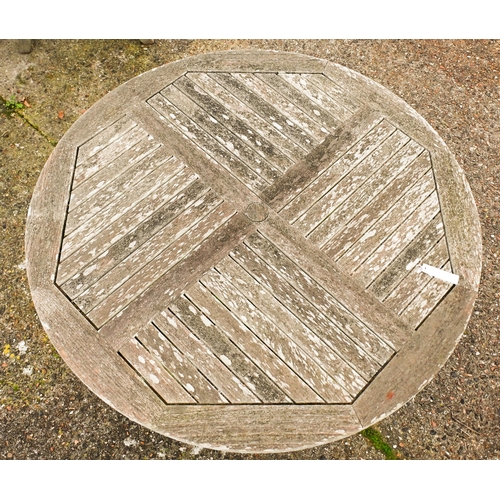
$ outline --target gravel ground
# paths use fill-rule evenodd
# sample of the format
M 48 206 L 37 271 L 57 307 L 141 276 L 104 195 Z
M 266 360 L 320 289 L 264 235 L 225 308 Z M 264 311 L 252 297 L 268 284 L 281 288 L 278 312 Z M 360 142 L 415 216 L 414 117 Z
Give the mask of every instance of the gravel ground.
M 0 403 L 0 459 L 385 459 L 385 455 L 361 434 L 324 446 L 294 453 L 270 455 L 241 455 L 194 448 L 153 433 L 117 413 L 90 392 L 66 367 L 40 325 L 30 297 L 24 262 L 24 226 L 31 195 L 39 174 L 55 144 L 78 117 L 98 99 L 122 83 L 151 68 L 192 55 L 219 50 L 258 48 L 297 52 L 330 60 L 356 70 L 380 83 L 408 102 L 437 130 L 464 169 L 477 204 L 483 232 L 483 276 L 475 309 L 463 339 L 439 375 L 405 406 L 375 427 L 400 459 L 499 459 L 500 449 L 499 283 L 500 201 L 500 108 L 499 103 L 500 41 L 454 40 L 161 40 L 144 47 L 138 40 L 74 41 L 35 40 L 31 54 L 18 54 L 16 40 L 0 40 L 0 98 L 25 103 L 12 117 L 0 112 Z

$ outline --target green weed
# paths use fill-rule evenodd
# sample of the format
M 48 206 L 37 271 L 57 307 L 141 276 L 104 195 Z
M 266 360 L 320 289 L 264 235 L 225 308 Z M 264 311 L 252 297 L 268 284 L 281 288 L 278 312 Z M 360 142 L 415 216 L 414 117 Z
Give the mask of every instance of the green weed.
M 371 427 L 360 432 L 366 439 L 368 439 L 375 448 L 383 453 L 388 460 L 397 460 L 398 456 L 390 446 L 390 445 L 385 442 L 382 435 L 377 430 Z

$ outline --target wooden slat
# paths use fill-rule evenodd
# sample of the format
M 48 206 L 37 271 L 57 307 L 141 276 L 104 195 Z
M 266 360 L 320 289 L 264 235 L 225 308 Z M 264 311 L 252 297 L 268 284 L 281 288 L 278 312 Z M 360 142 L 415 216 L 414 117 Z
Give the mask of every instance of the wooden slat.
M 417 329 L 418 327 L 437 305 L 442 298 L 453 286 L 452 284 L 438 279 L 439 278 L 432 278 L 415 298 L 400 315 L 414 328 Z M 451 264 L 447 262 L 442 269 L 449 272 L 452 272 Z
M 68 216 L 65 228 L 65 235 L 84 223 L 95 214 L 103 209 L 129 189 L 171 158 L 159 144 L 151 141 L 146 138 L 136 147 L 119 157 L 118 161 L 107 167 L 114 172 L 109 172 L 105 176 L 105 171 L 101 170 L 86 182 L 79 185 L 79 189 L 72 191 Z
M 301 92 L 295 87 L 290 84 L 275 73 L 261 73 L 253 75 L 264 82 L 301 110 L 320 127 L 320 130 L 325 129 L 330 132 L 336 128 L 340 124 L 340 120 L 329 114 L 326 109 L 320 106 L 305 93 Z
M 309 78 L 311 76 L 321 76 L 319 75 L 310 75 L 286 73 L 279 73 L 279 76 L 292 85 L 303 94 L 313 101 L 319 108 L 326 111 L 340 122 L 342 122 L 349 118 L 359 105 L 348 107 L 342 104 L 326 93 Z
M 81 164 L 113 142 L 136 126 L 133 120 L 127 116 L 123 116 L 112 124 L 100 131 L 90 139 L 78 147 L 78 151 L 76 164 L 77 168 Z
M 163 371 L 167 371 L 187 392 L 193 398 L 199 403 L 205 404 L 228 403 L 228 401 L 201 373 L 189 360 L 182 352 L 178 349 L 151 324 L 149 324 L 136 335 L 136 339 L 147 349 L 158 365 L 160 365 Z
M 410 189 L 414 187 L 417 182 L 420 184 L 424 181 L 423 176 L 427 173 L 426 177 L 431 187 L 433 183 L 432 173 L 425 162 L 417 161 L 412 166 L 412 168 L 405 169 L 397 175 L 387 187 L 379 193 L 359 212 L 331 239 L 323 246 L 323 251 L 327 252 L 336 261 L 357 242 L 364 234 L 368 233 L 371 227 L 388 212 L 390 211 L 394 204 L 406 196 Z
M 424 263 L 441 269 L 449 259 L 448 250 L 445 236 L 439 240 L 439 241 L 427 254 L 423 256 L 417 264 L 413 267 L 409 273 L 394 289 L 384 301 L 387 306 L 392 308 L 397 314 L 401 314 L 409 304 L 420 292 L 432 278 L 428 274 L 417 272 L 419 265 Z
M 266 101 L 270 103 L 286 117 L 288 122 L 293 124 L 301 133 L 307 137 L 307 141 L 311 147 L 322 141 L 328 133 L 327 129 L 313 120 L 305 113 L 293 102 L 288 99 L 251 73 L 232 73 L 232 76 L 237 79 L 249 88 L 253 92 L 261 97 Z
M 300 217 L 304 217 L 305 212 L 308 210 L 332 189 L 337 188 L 337 184 L 343 182 L 342 186 L 351 179 L 352 171 L 358 169 L 368 161 L 371 161 L 373 154 L 396 129 L 386 121 L 384 120 L 378 124 L 356 143 L 351 147 L 338 159 L 330 165 L 310 184 L 306 187 L 286 206 L 279 213 L 288 220 L 293 223 Z M 393 145 L 394 141 L 391 137 L 390 143 Z
M 76 302 L 82 310 L 90 310 L 90 304 L 85 300 L 89 298 L 95 302 L 109 287 L 114 288 L 120 283 L 123 276 L 138 271 L 189 229 L 193 225 L 199 222 L 206 213 L 200 216 L 199 211 L 190 211 L 191 218 L 184 216 L 187 212 L 186 208 L 194 204 L 197 198 L 208 190 L 201 182 L 197 181 L 164 205 L 148 219 L 138 226 L 132 231 L 119 240 L 80 272 L 65 283 L 62 288 L 73 299 L 78 296 Z M 208 211 L 221 202 L 212 196 L 209 204 L 202 204 Z M 174 217 L 181 219 L 174 224 L 171 222 Z M 186 226 L 178 227 L 181 220 Z
M 81 305 L 82 309 L 94 323 L 100 327 L 148 288 L 175 265 L 193 252 L 202 242 L 208 238 L 228 220 L 234 213 L 233 209 L 225 204 L 222 209 L 223 213 L 222 218 L 220 211 L 215 211 L 197 223 L 189 234 L 185 233 L 177 239 L 171 245 L 156 256 L 135 273 L 136 269 L 127 269 L 126 264 L 115 273 L 106 276 L 95 284 L 91 289 L 96 300 L 92 301 L 85 296 L 75 300 Z
M 160 432 L 173 436 L 177 439 L 205 447 L 218 449 L 226 452 L 230 450 L 245 453 L 266 453 L 287 452 L 327 444 L 358 432 L 362 429 L 356 414 L 350 405 L 262 405 L 171 405 L 165 409 Z
M 217 262 L 227 255 L 231 248 L 237 245 L 256 228 L 244 215 L 236 214 L 215 231 L 169 271 L 164 274 L 130 303 L 116 316 L 99 330 L 108 343 L 117 349 L 133 334 L 156 314 L 164 309 L 173 300 L 195 283 L 200 275 L 212 267 Z
M 257 395 L 262 402 L 273 403 L 292 402 L 270 379 L 266 374 L 262 371 L 241 351 L 229 340 L 225 332 L 221 331 L 211 320 L 191 303 L 186 297 L 182 296 L 171 304 L 169 308 L 188 328 L 196 336 L 225 364 L 239 379 Z
M 367 286 L 378 276 L 379 276 L 394 259 L 437 214 L 439 211 L 439 204 L 436 192 L 434 192 L 420 205 L 419 209 L 408 216 L 408 217 L 361 265 L 354 270 L 354 274 Z
M 265 287 L 306 325 L 318 335 L 340 356 L 349 363 L 366 383 L 379 369 L 380 365 L 366 355 L 363 350 L 351 341 L 349 337 L 303 296 L 289 284 L 283 280 L 256 254 L 244 245 L 240 245 L 229 254 Z M 360 381 L 361 385 L 365 383 Z
M 429 171 L 405 193 L 405 195 L 388 208 L 385 214 L 373 224 L 363 234 L 338 260 L 339 265 L 347 271 L 352 273 L 369 255 L 385 241 L 389 236 L 411 213 L 415 212 L 422 203 L 434 192 L 435 186 L 432 171 Z M 338 258 L 338 252 L 332 246 L 331 250 L 327 244 L 323 250 L 332 257 Z
M 253 304 L 272 320 L 290 339 L 290 341 L 298 346 L 331 377 L 331 389 L 338 391 L 347 397 L 346 391 L 355 397 L 361 388 L 358 374 L 323 341 L 321 337 L 310 329 L 269 291 L 264 287 L 248 272 L 232 259 L 228 257 L 217 264 L 216 268 L 231 280 L 232 284 Z M 307 369 L 314 369 L 314 362 L 312 360 Z M 323 379 L 322 375 L 317 379 L 316 383 Z
M 336 298 L 342 305 L 348 309 L 392 348 L 396 350 L 407 341 L 408 337 L 411 333 L 406 323 L 374 297 L 371 293 L 367 292 L 362 284 L 355 280 L 350 279 L 349 275 L 338 268 L 336 264 L 328 258 L 306 239 L 281 219 L 271 214 L 266 220 L 259 224 L 259 231 L 285 253 L 310 276 L 324 288 L 335 292 Z
M 305 297 L 347 336 L 364 351 L 364 355 L 370 357 L 382 366 L 394 352 L 390 348 L 346 308 L 333 297 L 335 291 L 331 290 L 330 293 L 316 282 L 285 254 L 258 232 L 250 236 L 245 242 L 258 255 L 279 275 Z
M 354 92 L 344 85 L 339 85 L 323 74 L 317 73 L 312 73 L 303 75 L 307 81 L 311 82 L 327 95 L 338 102 L 346 108 L 354 112 L 364 105 L 362 94 Z
M 219 121 L 180 90 L 185 90 L 181 84 L 168 87 L 161 94 L 179 110 L 200 127 L 212 138 L 216 140 L 228 153 L 237 157 L 247 168 L 252 170 L 259 176 L 263 178 L 270 183 L 277 179 L 281 175 L 281 170 L 271 164 L 241 139 L 231 130 L 227 129 L 224 123 Z M 209 145 L 206 150 L 210 152 Z
M 130 149 L 147 136 L 146 132 L 138 126 L 136 126 L 123 135 L 119 137 L 97 153 L 85 161 L 78 165 L 75 169 L 73 180 L 73 187 L 77 186 L 84 181 L 88 179 L 112 161 Z
M 122 347 L 120 352 L 123 356 L 131 365 L 147 382 L 152 388 L 156 392 L 168 403 L 193 403 L 197 401 L 173 378 L 169 372 L 163 369 L 149 352 L 134 338 Z
M 422 259 L 426 254 L 444 235 L 444 230 L 441 215 L 437 214 L 434 218 L 411 242 L 391 263 L 386 269 L 368 288 L 377 298 L 383 301 L 396 286 Z
M 324 400 L 331 403 L 346 402 L 350 400 L 349 395 L 338 386 L 319 366 L 312 358 L 308 355 L 277 326 L 273 316 L 266 316 L 259 308 L 252 304 L 244 294 L 233 285 L 232 278 L 214 271 L 204 274 L 200 280 L 217 298 L 223 297 L 225 306 L 263 342 L 304 381 Z M 310 402 L 321 401 L 316 395 L 308 394 Z M 290 393 L 288 389 L 284 389 L 294 401 L 298 402 L 297 396 Z
M 380 113 L 365 108 L 341 125 L 316 148 L 302 160 L 288 170 L 284 176 L 267 189 L 262 195 L 263 199 L 274 209 L 279 211 L 292 200 L 320 174 L 336 161 L 383 119 Z
M 366 193 L 358 195 L 357 190 L 363 189 L 365 183 L 377 178 L 376 173 L 382 169 L 381 176 L 383 180 L 383 173 L 397 173 L 412 162 L 421 150 L 417 145 L 407 144 L 407 137 L 397 131 L 366 157 L 331 189 L 293 224 L 316 244 L 321 247 L 330 239 L 346 220 L 351 203 L 350 197 L 354 196 L 354 205 L 361 198 L 361 203 L 364 198 L 370 200 Z M 341 210 L 339 217 L 339 225 L 335 223 L 337 210 Z
M 309 137 L 283 115 L 279 109 L 271 104 L 264 98 L 253 92 L 242 82 L 231 74 L 223 73 L 212 73 L 211 77 L 219 83 L 279 131 L 307 151 L 310 150 L 313 144 L 313 139 Z
M 186 169 L 181 165 L 176 175 L 172 176 L 166 183 L 159 187 L 148 196 L 135 205 L 122 215 L 118 214 L 109 221 L 102 220 L 101 232 L 92 233 L 92 238 L 85 238 L 87 241 L 66 258 L 59 263 L 57 283 L 63 283 L 96 257 L 101 254 L 147 219 L 173 196 L 180 192 L 196 180 L 197 176 Z M 74 239 L 75 245 L 81 243 Z
M 173 158 L 152 172 L 137 185 L 128 190 L 70 233 L 64 237 L 61 254 L 61 262 L 88 242 L 94 239 L 97 234 L 108 228 L 114 222 L 127 216 L 127 212 L 132 212 L 146 203 L 153 206 L 161 203 L 162 196 L 168 196 L 169 190 L 175 190 L 175 182 L 192 182 L 194 174 L 189 172 L 177 159 Z M 163 190 L 162 195 L 159 193 Z
M 295 403 L 324 403 L 325 401 L 316 393 L 278 356 L 260 338 L 255 331 L 250 329 L 246 321 L 242 321 L 229 311 L 226 297 L 221 287 L 214 286 L 213 277 L 214 271 L 210 271 L 202 276 L 201 280 L 204 285 L 209 286 L 209 290 L 200 284 L 196 284 L 187 291 L 186 295 L 229 339 L 233 343 L 257 366 Z M 233 297 L 231 303 L 238 298 Z M 220 302 L 224 300 L 224 305 Z
M 186 356 L 191 362 L 224 396 L 229 402 L 234 404 L 247 403 L 256 403 L 260 402 L 256 395 L 234 375 L 224 363 L 199 339 L 170 311 L 167 309 L 156 315 L 153 321 L 156 327 L 162 333 L 158 335 L 158 342 L 170 342 Z
M 236 130 L 244 134 L 243 124 L 249 130 L 248 135 L 252 136 L 251 131 L 255 131 L 256 136 L 267 138 L 276 149 L 286 155 L 287 161 L 283 160 L 283 167 L 287 167 L 304 154 L 304 149 L 297 145 L 275 127 L 265 120 L 251 108 L 235 96 L 207 74 L 203 73 L 189 73 L 185 76 L 195 83 L 212 97 L 213 99 L 224 107 L 232 110 L 237 117 L 237 119 L 242 125 L 237 125 Z M 252 140 L 249 136 L 247 140 Z
M 174 85 L 188 96 L 209 114 L 213 123 L 212 117 L 229 130 L 248 146 L 254 150 L 263 158 L 270 163 L 281 172 L 291 165 L 291 160 L 286 156 L 264 136 L 258 133 L 247 125 L 236 113 L 241 106 L 241 103 L 237 104 L 236 109 L 221 104 L 190 79 L 186 78 L 181 78 Z
M 229 172 L 251 189 L 257 191 L 263 190 L 269 183 L 249 168 L 227 149 L 223 146 L 183 113 L 162 95 L 159 94 L 152 97 L 148 102 L 174 129 L 178 130 L 189 140 L 196 144 L 204 154 L 212 157 Z
M 346 178 L 352 183 L 351 192 L 343 193 L 342 187 L 339 188 L 341 195 L 336 189 L 332 190 L 337 192 L 339 200 L 331 199 L 331 191 L 324 197 L 329 199 L 326 205 L 330 208 L 333 204 L 335 208 L 325 220 L 311 232 L 309 237 L 311 241 L 322 247 L 330 240 L 360 211 L 400 173 L 408 168 L 418 168 L 413 160 L 418 153 L 410 147 L 406 150 L 406 146 L 402 148 L 404 152 L 399 152 L 397 146 L 402 145 L 400 141 L 394 148 L 395 154 L 387 160 L 386 153 L 391 150 L 385 147 L 397 133 L 390 138 L 365 161 L 377 165 L 378 169 L 372 172 L 370 166 L 366 172 L 367 165 L 359 166 L 360 170 L 365 170 L 367 180 L 359 185 L 357 181 L 358 170 Z M 323 200 L 319 200 L 318 205 L 322 204 Z M 426 163 L 426 168 L 430 165 Z

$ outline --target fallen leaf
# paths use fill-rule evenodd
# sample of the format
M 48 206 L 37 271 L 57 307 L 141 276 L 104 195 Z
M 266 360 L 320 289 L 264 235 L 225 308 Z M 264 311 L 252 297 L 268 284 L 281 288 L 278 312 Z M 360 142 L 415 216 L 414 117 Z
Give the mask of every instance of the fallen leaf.
M 57 113 L 58 118 L 62 120 L 63 119 L 65 115 L 63 111 L 58 111 L 58 115 Z
M 28 99 L 24 99 L 23 104 L 25 107 L 30 108 L 31 108 L 31 106 L 27 100 Z

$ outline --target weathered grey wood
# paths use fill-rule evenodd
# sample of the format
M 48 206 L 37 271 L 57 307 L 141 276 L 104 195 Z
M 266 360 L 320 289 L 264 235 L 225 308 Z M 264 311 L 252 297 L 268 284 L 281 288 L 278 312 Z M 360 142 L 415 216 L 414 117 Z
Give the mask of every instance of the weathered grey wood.
M 206 404 L 228 403 L 228 401 L 190 361 L 188 358 L 167 339 L 160 334 L 158 329 L 149 323 L 136 337 L 139 342 L 148 350 L 156 364 L 161 366 L 161 372 L 167 371 L 188 393 L 193 398 L 199 403 Z M 123 354 L 123 348 L 119 351 Z
M 247 127 L 250 131 L 254 131 L 259 137 L 266 138 L 271 142 L 278 151 L 282 151 L 290 160 L 286 164 L 287 168 L 304 153 L 304 149 L 297 145 L 271 125 L 258 114 L 232 94 L 206 73 L 188 73 L 186 77 L 196 84 L 214 100 L 225 108 L 233 110 L 237 121 L 233 128 L 246 136 L 251 134 L 245 134 L 244 127 Z M 251 136 L 246 139 L 251 141 Z
M 435 191 L 423 202 L 418 211 L 412 213 L 366 260 L 353 271 L 359 279 L 368 286 L 388 265 L 413 239 L 439 212 L 439 203 Z
M 256 403 L 260 402 L 257 396 L 233 374 L 225 364 L 199 339 L 169 310 L 166 309 L 154 317 L 154 325 L 162 333 L 158 337 L 160 340 L 156 342 L 159 348 L 165 341 L 169 341 L 184 353 L 185 355 L 198 370 L 232 403 Z
M 232 304 L 228 304 L 224 288 L 220 281 L 213 278 L 214 271 L 210 271 L 202 276 L 201 281 L 204 285 L 197 283 L 186 292 L 186 296 L 228 337 L 230 341 L 240 349 L 244 355 L 248 358 L 257 366 L 295 403 L 322 403 L 326 402 L 316 393 L 278 356 L 247 326 L 248 318 L 243 312 L 244 318 L 236 318 L 226 307 L 234 305 L 234 300 L 238 300 L 236 296 L 230 299 Z M 248 307 L 245 313 L 251 313 Z M 264 326 L 269 327 L 269 323 Z
M 92 390 L 120 412 L 158 432 L 197 445 L 244 452 L 287 451 L 330 442 L 355 432 L 389 414 L 420 390 L 445 362 L 468 320 L 479 282 L 481 251 L 478 215 L 464 175 L 441 139 L 413 109 L 378 84 L 345 68 L 303 56 L 249 51 L 197 56 L 156 69 L 127 82 L 89 109 L 59 142 L 40 177 L 28 215 L 26 252 L 30 285 L 40 319 L 65 360 Z M 407 168 L 382 161 L 350 185 L 357 167 L 397 133 L 422 147 L 421 157 Z M 174 156 L 189 173 L 183 186 L 151 180 Z M 423 263 L 459 274 L 459 284 L 454 287 L 417 271 Z M 149 105 L 163 101 L 160 92 L 176 96 L 158 112 Z M 222 357 L 227 347 L 238 367 L 227 368 Z M 276 176 L 256 170 L 261 160 L 276 169 Z M 94 286 L 91 309 L 79 301 Z M 343 199 L 327 198 L 344 181 Z M 316 243 L 305 237 L 324 227 L 325 233 Z M 240 158 L 231 152 L 228 140 L 234 138 L 240 152 Z M 304 233 L 298 222 L 302 218 L 315 223 Z M 343 123 L 331 131 L 334 122 L 321 120 L 329 115 Z M 327 210 L 311 216 L 323 201 Z M 163 380 L 162 396 L 153 377 Z M 99 332 L 90 322 L 103 321 Z M 177 400 L 166 394 L 178 391 Z
M 102 170 L 72 191 L 65 231 L 66 235 L 105 207 L 165 162 L 171 158 L 159 144 L 152 143 L 146 138 L 142 143 L 123 155 L 105 169 Z
M 269 267 L 273 269 L 281 279 L 285 280 L 310 301 L 314 304 L 314 307 L 324 313 L 326 317 L 348 336 L 352 342 L 362 348 L 364 356 L 372 358 L 381 365 L 385 363 L 394 351 L 378 338 L 375 333 L 368 328 L 345 307 L 335 299 L 335 297 L 317 283 L 292 260 L 269 241 L 256 232 L 248 237 L 245 243 L 265 261 Z M 336 293 L 332 290 L 332 294 Z
M 299 130 L 300 134 L 304 136 L 309 147 L 313 146 L 323 140 L 328 133 L 326 128 L 312 119 L 297 106 L 296 103 L 289 100 L 264 82 L 252 73 L 233 73 L 232 76 L 237 79 L 253 92 L 261 97 L 264 101 L 273 103 L 273 106 L 281 112 L 286 118 L 288 123 Z
M 293 224 L 300 218 L 299 227 L 305 217 L 305 213 L 333 188 L 337 194 L 339 188 L 343 186 L 345 191 L 344 198 L 350 193 L 351 172 L 359 168 L 372 158 L 373 153 L 396 129 L 384 120 L 379 123 L 363 137 L 354 144 L 337 160 L 326 168 L 315 180 L 306 187 L 280 211 L 280 214 Z M 406 136 L 395 135 L 389 139 L 391 147 L 395 145 L 394 138 L 397 142 Z M 346 183 L 349 189 L 345 188 Z
M 212 237 L 234 214 L 233 209 L 225 204 L 219 210 L 200 220 L 189 233 L 184 234 L 178 238 L 167 248 L 162 251 L 137 271 L 135 265 L 128 269 L 126 264 L 115 273 L 111 274 L 109 279 L 102 279 L 93 286 L 97 288 L 93 295 L 99 299 L 95 305 L 93 301 L 86 302 L 84 310 L 92 321 L 100 327 L 119 312 L 177 264 L 187 258 L 206 240 Z
M 419 146 L 411 142 L 406 144 L 407 137 L 396 132 L 362 161 L 347 175 L 329 191 L 308 211 L 303 214 L 294 224 L 300 231 L 307 235 L 316 244 L 321 247 L 331 238 L 342 224 L 348 221 L 349 211 L 351 204 L 364 198 L 369 200 L 369 188 L 378 178 L 377 173 L 384 181 L 384 173 L 387 176 L 396 175 L 413 161 L 422 150 Z M 340 210 L 338 226 L 336 222 L 336 210 Z
M 58 282 L 63 283 L 68 277 L 72 276 L 77 269 L 92 261 L 96 256 L 100 255 L 136 227 L 148 218 L 165 203 L 169 200 L 170 196 L 174 196 L 195 181 L 197 176 L 179 163 L 172 175 L 163 177 L 167 177 L 167 182 L 156 189 L 152 186 L 147 195 L 136 203 L 132 201 L 128 203 L 128 209 L 121 212 L 111 211 L 109 206 L 110 219 L 104 219 L 100 215 L 100 222 L 98 226 L 91 224 L 92 218 L 78 233 L 82 233 L 84 229 L 88 228 L 90 234 L 83 233 L 79 240 L 74 231 L 72 236 L 68 241 L 64 240 L 61 255 L 61 261 L 58 274 Z M 122 202 L 127 200 L 117 200 L 117 203 Z
M 347 151 L 356 142 L 366 134 L 378 123 L 382 120 L 382 116 L 369 109 L 364 109 L 340 126 L 309 154 L 287 171 L 285 175 L 266 190 L 263 194 L 263 198 L 270 206 L 279 211 L 294 198 L 319 175 Z
M 109 284 L 108 293 L 117 287 L 125 277 L 137 272 L 173 243 L 193 225 L 193 221 L 188 221 L 182 215 L 186 213 L 186 207 L 190 207 L 196 200 L 209 189 L 201 183 L 196 181 L 185 190 L 161 207 L 149 218 L 105 251 L 105 255 L 100 255 L 86 267 L 83 271 L 63 285 L 63 289 L 72 298 L 78 298 L 75 302 L 82 310 L 88 311 L 107 295 L 105 282 Z M 171 224 L 173 217 L 179 217 L 187 226 L 180 228 L 178 224 Z M 220 200 L 211 198 L 212 206 L 220 203 Z M 204 214 L 194 219 L 195 224 L 200 222 Z M 203 205 L 203 209 L 208 209 L 211 205 Z
M 444 230 L 441 216 L 439 213 L 413 240 L 391 263 L 386 269 L 368 288 L 379 300 L 384 300 L 389 294 L 404 277 L 422 258 L 444 235 Z
M 238 320 L 252 331 L 254 335 L 260 339 L 276 356 L 294 371 L 300 382 L 295 381 L 295 376 L 284 376 L 276 378 L 276 383 L 296 402 L 300 402 L 300 397 L 304 398 L 302 402 L 346 402 L 350 399 L 339 398 L 338 389 L 331 385 L 333 380 L 321 371 L 320 367 L 295 344 L 289 340 L 285 334 L 277 327 L 273 321 L 257 308 L 236 288 L 226 278 L 216 271 L 212 271 L 203 275 L 200 281 L 219 300 L 224 300 L 224 304 Z M 304 391 L 302 386 L 304 382 L 315 391 L 317 395 L 309 391 Z M 237 335 L 232 341 L 238 345 L 240 333 L 236 330 Z M 187 294 L 192 297 L 191 292 Z M 298 386 L 296 390 L 294 386 Z
M 389 212 L 394 204 L 406 196 L 409 191 L 417 182 L 421 184 L 426 173 L 428 174 L 425 179 L 429 182 L 430 190 L 432 189 L 433 179 L 431 167 L 423 161 L 413 163 L 412 168 L 405 169 L 394 178 L 387 187 L 371 199 L 367 205 L 359 212 L 332 238 L 323 246 L 323 251 L 327 252 L 334 260 L 338 260 L 353 245 L 368 232 L 372 226 L 388 212 Z
M 415 298 L 402 313 L 401 315 L 412 327 L 416 329 L 435 307 L 445 295 L 453 286 L 452 284 L 442 281 L 437 278 L 431 278 L 425 286 Z M 443 266 L 443 270 L 450 272 L 453 272 L 449 262 Z
M 324 243 L 332 239 L 336 233 L 356 215 L 375 196 L 380 192 L 402 171 L 415 168 L 413 159 L 419 153 L 412 148 L 413 144 L 409 143 L 400 150 L 397 149 L 405 139 L 396 132 L 358 166 L 355 172 L 351 172 L 346 178 L 351 187 L 351 193 L 344 193 L 341 188 L 335 190 L 339 199 L 339 203 L 331 199 L 331 191 L 323 198 L 328 198 L 327 207 L 335 207 L 325 220 L 310 233 L 309 238 L 321 247 Z M 359 184 L 358 179 L 360 174 L 368 180 Z M 317 203 L 322 205 L 322 210 L 325 210 L 323 200 Z M 374 166 L 379 168 L 373 171 Z M 341 182 L 338 186 L 345 183 Z
M 80 164 L 76 167 L 72 186 L 76 187 L 81 183 L 89 178 L 119 156 L 136 145 L 138 142 L 147 137 L 147 133 L 137 125 L 111 142 L 104 148 Z
M 173 127 L 179 130 L 184 136 L 189 138 L 195 144 L 207 155 L 212 157 L 228 171 L 240 180 L 248 187 L 253 190 L 258 191 L 265 189 L 269 184 L 265 179 L 259 176 L 255 171 L 250 169 L 236 156 L 206 132 L 196 123 L 188 117 L 163 96 L 157 95 L 148 101 L 153 108 L 171 123 Z
M 346 402 L 350 399 L 348 390 L 351 389 L 351 395 L 356 395 L 359 390 L 356 380 L 358 379 L 350 366 L 345 363 L 340 357 L 311 330 L 269 292 L 249 273 L 230 258 L 226 257 L 216 265 L 216 269 L 224 275 L 239 292 L 275 323 L 282 332 L 290 338 L 290 342 L 300 347 L 311 360 L 304 369 L 309 371 L 318 369 L 314 366 L 315 360 L 324 372 L 330 377 L 325 382 L 331 389 L 336 391 L 346 398 Z M 292 344 L 290 347 L 282 347 L 273 350 L 283 352 L 296 351 Z M 322 374 L 315 379 L 316 384 L 321 384 L 325 376 Z M 280 337 L 279 343 L 288 343 L 285 337 Z M 266 336 L 270 333 L 266 330 L 260 334 Z M 278 339 L 269 339 L 269 343 L 278 341 Z M 325 393 L 324 389 L 317 388 L 318 392 Z
M 325 343 L 349 364 L 353 367 L 357 374 L 366 382 L 379 370 L 380 365 L 366 355 L 360 347 L 350 341 L 344 331 L 339 328 L 313 305 L 308 299 L 302 295 L 284 280 L 280 280 L 274 271 L 267 266 L 265 262 L 245 245 L 240 245 L 232 250 L 230 254 L 235 260 L 266 287 L 282 303 L 297 316 L 312 330 L 323 339 Z M 360 379 L 359 383 L 364 385 Z
M 253 130 L 235 114 L 232 108 L 221 105 L 218 101 L 209 95 L 191 80 L 187 78 L 182 78 L 176 81 L 174 85 L 188 96 L 209 114 L 211 123 L 215 120 L 245 143 L 255 150 L 260 156 L 270 163 L 281 172 L 292 163 L 288 158 L 263 136 L 257 133 Z M 251 161 L 254 163 L 259 159 L 250 157 Z M 271 179 L 275 179 L 275 174 L 272 174 Z M 223 142 L 219 136 L 219 141 Z M 242 105 L 240 104 L 237 109 Z
M 434 191 L 435 186 L 433 176 L 431 170 L 423 176 L 422 180 L 415 184 L 406 192 L 405 196 L 401 198 L 378 220 L 352 246 L 342 256 L 338 261 L 339 265 L 352 273 L 370 254 L 376 250 L 405 219 L 409 214 L 414 213 L 417 209 Z M 326 253 L 330 253 L 330 250 L 325 247 Z
M 475 297 L 475 291 L 458 284 L 446 297 L 440 305 L 427 319 L 417 332 L 394 357 L 383 370 L 365 390 L 354 403 L 353 407 L 363 426 L 368 426 L 384 418 L 399 408 L 424 387 L 439 371 L 453 351 L 464 329 L 471 314 Z
M 333 117 L 340 122 L 342 122 L 349 118 L 351 115 L 360 105 L 351 106 L 342 104 L 326 93 L 318 86 L 315 83 L 309 76 L 320 76 L 318 75 L 310 75 L 287 73 L 281 72 L 279 76 L 300 91 L 300 93 L 305 95 L 319 107 L 320 111 L 323 110 L 327 112 Z
M 194 403 L 196 401 L 168 371 L 161 368 L 157 362 L 145 348 L 138 342 L 136 338 L 133 338 L 120 349 L 120 353 L 125 359 L 145 380 L 151 387 L 156 392 L 163 398 L 166 403 Z
M 236 451 L 242 453 L 268 453 L 298 450 L 321 445 L 344 438 L 362 430 L 358 418 L 351 406 L 347 405 L 262 405 L 170 405 L 164 409 L 161 429 L 162 433 L 193 445 L 217 449 L 223 451 Z M 242 428 L 247 430 L 242 434 Z
M 376 299 L 373 295 L 365 291 L 364 286 L 356 280 L 349 279 L 349 275 L 338 268 L 334 262 L 319 252 L 316 247 L 286 224 L 276 217 L 270 217 L 259 225 L 259 231 L 279 248 L 292 258 L 294 262 L 298 265 L 325 289 L 334 292 L 337 300 L 374 332 L 389 346 L 394 349 L 399 349 L 407 340 L 412 332 L 400 318 Z
M 125 229 L 123 219 L 139 217 L 138 213 L 141 209 L 148 211 L 155 210 L 156 206 L 162 202 L 162 198 L 176 189 L 181 189 L 196 179 L 196 175 L 190 171 L 176 159 L 172 158 L 171 160 L 162 165 L 158 169 L 142 179 L 140 183 L 132 187 L 97 213 L 64 237 L 61 255 L 62 262 L 87 243 L 96 239 L 96 235 L 108 229 L 116 221 L 117 231 L 127 231 L 129 226 Z M 109 238 L 110 240 L 116 235 L 112 234 Z
M 283 391 L 278 388 L 271 378 L 229 340 L 227 333 L 220 330 L 204 313 L 194 306 L 186 297 L 182 296 L 171 304 L 169 308 L 202 342 L 206 344 L 213 353 L 248 387 L 257 395 L 262 402 L 273 403 L 279 403 L 292 402 Z
M 99 131 L 96 135 L 82 144 L 78 147 L 77 166 L 89 160 L 90 157 L 93 156 L 136 126 L 136 123 L 127 115 L 121 117 L 115 122 L 111 124 L 104 129 Z
M 237 157 L 245 165 L 246 170 L 250 169 L 270 183 L 277 179 L 281 175 L 281 170 L 271 164 L 230 130 L 203 109 L 179 90 L 176 85 L 172 85 L 160 93 L 179 110 L 204 130 L 212 138 L 218 142 L 231 154 Z M 206 145 L 206 150 L 210 153 L 210 145 Z
M 301 130 L 283 114 L 281 110 L 268 102 L 265 98 L 251 91 L 243 82 L 236 78 L 232 74 L 224 73 L 214 73 L 210 76 L 224 87 L 279 131 L 307 151 L 310 150 L 314 140 Z
M 290 85 L 275 73 L 259 73 L 254 76 L 264 82 L 292 103 L 316 123 L 320 126 L 320 132 L 324 128 L 330 132 L 336 128 L 341 122 L 328 113 L 325 108 L 319 106 L 305 94 L 299 91 L 294 87 Z
M 101 335 L 113 346 L 117 349 L 138 329 L 138 325 L 143 326 L 156 314 L 167 306 L 175 298 L 194 284 L 202 273 L 209 269 L 222 258 L 236 245 L 256 229 L 246 217 L 236 214 L 231 218 L 193 250 L 190 254 L 175 265 L 125 307 L 115 318 L 100 329 Z
M 397 314 L 401 314 L 411 301 L 423 288 L 432 278 L 426 274 L 417 272 L 419 265 L 425 263 L 434 267 L 441 268 L 446 264 L 449 259 L 448 249 L 446 242 L 446 238 L 442 237 L 439 241 L 427 254 L 422 256 L 409 273 L 393 290 L 384 301 L 386 305 L 392 308 Z
M 317 73 L 310 73 L 303 75 L 307 81 L 311 82 L 328 96 L 341 104 L 346 108 L 353 112 L 360 108 L 364 105 L 363 100 L 363 94 L 357 94 L 348 87 L 342 87 L 338 85 L 323 74 Z

